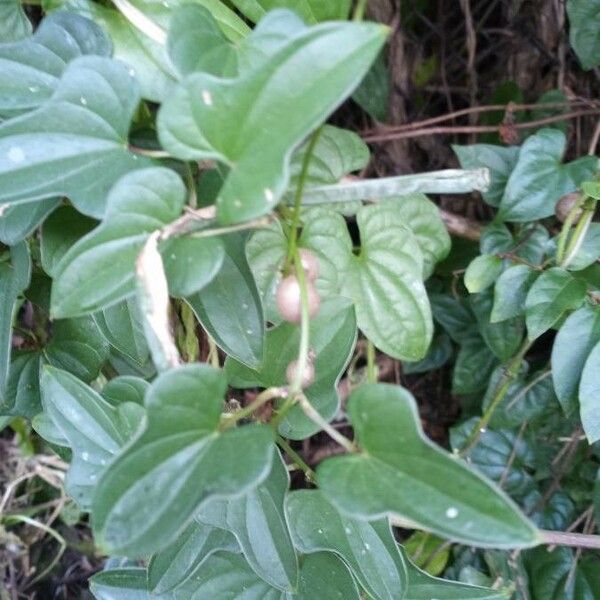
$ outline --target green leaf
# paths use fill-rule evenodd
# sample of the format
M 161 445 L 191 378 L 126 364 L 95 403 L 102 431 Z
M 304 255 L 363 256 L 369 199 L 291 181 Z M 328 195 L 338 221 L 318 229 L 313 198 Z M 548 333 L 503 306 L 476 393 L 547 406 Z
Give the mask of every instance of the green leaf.
M 591 351 L 600 341 L 600 308 L 590 305 L 585 305 L 568 317 L 560 329 L 555 339 L 552 351 L 551 363 L 552 369 L 552 378 L 557 396 L 566 414 L 571 415 L 577 405 L 580 378 L 586 362 Z
M 174 593 L 175 600 L 203 600 L 207 598 L 234 600 L 315 600 L 319 598 L 330 600 L 359 600 L 359 595 L 353 580 L 346 568 L 337 557 L 329 553 L 312 554 L 304 558 L 300 574 L 297 592 L 291 593 L 278 590 L 259 578 L 249 566 L 242 556 L 233 554 L 217 553 L 204 562 L 192 578 Z
M 112 406 L 91 388 L 66 371 L 47 366 L 42 370 L 41 383 L 42 402 L 45 412 L 50 418 L 60 434 L 67 440 L 73 452 L 72 462 L 65 482 L 67 491 L 83 509 L 90 509 L 92 496 L 98 477 L 106 470 L 106 466 L 117 453 L 133 436 L 144 414 L 144 410 L 138 404 L 123 404 L 116 408 Z
M 249 425 L 221 432 L 218 428 L 227 382 L 221 373 L 205 365 L 191 364 L 161 374 L 153 383 L 146 396 L 145 402 L 147 417 L 145 429 L 116 459 L 101 479 L 95 493 L 92 512 L 95 537 L 98 544 L 112 552 L 137 557 L 157 551 L 173 542 L 186 527 L 202 504 L 212 498 L 239 495 L 260 484 L 270 472 L 273 455 L 272 435 L 269 428 L 263 425 Z
M 0 44 L 0 116 L 11 116 L 38 108 L 53 95 L 68 64 L 73 60 L 84 55 L 110 56 L 112 50 L 111 43 L 99 27 L 92 22 L 78 15 L 63 12 L 47 16 L 41 23 L 32 37 L 9 44 Z M 3 41 L 7 41 L 5 37 L 0 36 Z
M 337 554 L 352 572 L 362 587 L 376 600 L 404 599 L 407 581 L 406 569 L 389 526 L 385 520 L 372 522 L 354 519 L 338 512 L 319 490 L 301 490 L 290 493 L 286 500 L 286 509 L 294 542 L 299 551 L 306 554 L 322 551 L 328 551 Z
M 37 350 L 20 353 L 16 353 L 11 363 L 0 410 L 3 415 L 21 415 L 32 418 L 41 411 L 39 384 L 39 375 L 41 360 L 41 355 Z
M 53 316 L 72 316 L 94 312 L 123 300 L 135 292 L 135 261 L 150 233 L 167 225 L 179 216 L 184 206 L 185 186 L 177 174 L 169 169 L 157 167 L 131 173 L 119 180 L 109 194 L 105 219 L 99 226 L 72 246 L 55 267 L 51 303 Z M 161 246 L 171 293 L 178 296 L 192 293 L 210 281 L 217 272 L 223 259 L 223 248 L 218 238 L 178 238 L 164 242 Z
M 456 359 L 452 379 L 452 393 L 460 395 L 474 393 L 482 390 L 486 388 L 489 377 L 494 368 L 498 363 L 498 359 L 489 348 L 489 346 L 478 333 L 473 333 L 462 340 Z
M 26 243 L 21 243 L 10 249 L 10 262 L 0 262 L 0 296 L 1 300 L 0 305 L 0 404 L 4 404 L 11 356 L 12 332 L 13 318 L 18 297 L 29 285 L 31 274 L 31 261 L 29 249 Z
M 115 407 L 124 402 L 132 402 L 144 406 L 144 398 L 150 384 L 142 378 L 129 375 L 118 376 L 110 380 L 103 388 L 101 393 L 104 399 Z
M 498 547 L 526 547 L 539 543 L 537 530 L 504 493 L 474 471 L 429 441 L 423 434 L 414 399 L 411 394 L 402 388 L 385 384 L 364 384 L 351 394 L 348 405 L 348 413 L 362 452 L 328 459 L 319 465 L 317 472 L 319 486 L 330 501 L 342 511 L 362 519 L 375 519 L 387 515 L 395 515 L 433 533 L 471 545 Z
M 319 312 L 310 322 L 309 336 L 311 348 L 315 354 L 314 364 L 315 372 L 315 380 L 305 391 L 306 397 L 326 420 L 331 420 L 340 407 L 336 386 L 351 357 L 356 339 L 356 321 L 351 302 L 345 299 L 332 297 L 322 302 Z M 264 361 L 258 370 L 253 370 L 229 358 L 226 360 L 225 370 L 232 386 L 240 388 L 261 386 L 266 388 L 287 385 L 286 370 L 290 362 L 297 358 L 300 333 L 299 328 L 289 323 L 285 323 L 268 331 L 266 336 Z M 294 439 L 305 439 L 320 430 L 304 413 L 299 406 L 295 406 L 280 424 L 279 431 L 284 437 Z
M 569 38 L 570 36 L 570 42 L 582 65 L 585 70 L 592 69 L 600 64 L 600 39 L 597 25 L 600 18 L 600 2 L 597 0 L 567 0 L 566 7 L 570 25 Z
M 523 222 L 544 218 L 553 214 L 556 202 L 565 194 L 575 190 L 577 186 L 573 181 L 567 169 L 560 163 L 566 147 L 566 135 L 555 129 L 542 129 L 528 138 L 520 149 L 518 161 L 509 178 L 499 206 L 498 217 L 504 221 Z
M 0 39 L 6 42 L 11 42 L 19 40 L 31 34 L 32 26 L 23 9 L 19 0 L 0 0 Z
M 587 358 L 581 374 L 579 389 L 580 413 L 583 427 L 590 444 L 594 443 L 600 439 L 600 341 L 598 341 Z
M 226 500 L 213 500 L 205 504 L 196 515 L 196 519 L 202 523 L 230 531 L 236 538 L 246 559 L 257 575 L 274 587 L 286 591 L 295 590 L 298 578 L 298 562 L 284 513 L 284 498 L 289 487 L 289 475 L 278 451 L 268 478 L 260 485 L 243 496 Z
M 148 589 L 146 570 L 141 568 L 122 568 L 102 571 L 93 576 L 90 580 L 90 589 L 96 600 L 175 600 L 172 594 L 168 593 L 160 594 L 151 593 Z
M 467 302 L 451 294 L 431 293 L 430 298 L 434 318 L 456 343 L 461 344 L 467 339 L 471 338 L 478 331 L 476 319 L 469 307 Z
M 600 200 L 600 182 L 596 181 L 587 181 L 583 182 L 581 187 L 583 193 L 597 200 Z
M 464 282 L 467 289 L 471 294 L 475 294 L 484 290 L 491 286 L 498 278 L 503 270 L 503 260 L 495 255 L 488 254 L 484 254 L 474 259 L 469 265 L 464 276 Z
M 424 569 L 430 575 L 437 575 L 443 572 L 450 558 L 451 550 L 443 539 L 426 532 L 420 531 L 416 531 L 404 542 L 402 547 L 410 559 L 414 561 L 414 566 Z
M 554 267 L 542 273 L 532 285 L 526 297 L 525 306 L 526 321 L 529 339 L 534 340 L 557 323 L 557 322 L 566 311 L 577 309 L 582 303 L 586 294 L 586 286 L 584 281 L 573 277 L 570 273 L 559 267 Z
M 81 214 L 70 206 L 61 206 L 53 212 L 45 222 L 42 229 L 40 247 L 42 267 L 50 277 L 56 276 L 56 266 L 67 251 L 81 238 L 88 233 L 97 225 L 97 221 Z M 27 204 L 22 208 L 28 208 Z
M 262 302 L 245 254 L 247 236 L 243 234 L 230 234 L 222 238 L 225 251 L 223 263 L 215 278 L 199 292 L 187 298 L 188 302 L 202 325 L 226 354 L 252 368 L 256 368 L 261 364 L 264 354 L 265 330 Z
M 8 121 L 0 125 L 0 207 L 8 203 L 12 206 L 64 195 L 68 196 L 79 211 L 95 217 L 104 215 L 107 191 L 121 175 L 150 164 L 148 160 L 131 153 L 127 147 L 127 135 L 131 119 L 139 101 L 139 96 L 135 82 L 123 65 L 109 58 L 87 56 L 75 59 L 67 67 L 52 97 L 36 110 Z
M 438 207 L 425 195 L 415 193 L 386 200 L 385 204 L 392 201 L 399 218 L 404 220 L 404 224 L 413 232 L 419 244 L 423 257 L 423 276 L 425 280 L 433 273 L 435 265 L 447 257 L 451 248 L 451 240 L 446 228 L 440 216 Z
M 589 226 L 581 244 L 574 257 L 569 263 L 568 268 L 571 271 L 581 271 L 597 261 L 600 257 L 600 223 L 592 222 Z
M 496 207 L 500 205 L 510 174 L 516 166 L 519 154 L 519 148 L 515 146 L 506 147 L 487 144 L 472 144 L 465 146 L 453 145 L 452 147 L 459 160 L 461 167 L 465 169 L 484 168 L 489 169 L 491 181 L 488 190 L 481 195 L 489 205 Z
M 307 22 L 312 24 L 320 21 L 333 20 L 345 20 L 348 16 L 350 9 L 351 0 L 328 0 L 326 3 L 321 0 L 233 0 L 233 4 L 246 16 L 252 21 L 257 22 L 269 11 L 278 8 L 288 8 L 295 11 L 298 14 Z
M 509 429 L 488 429 L 480 433 L 479 442 L 468 451 L 467 455 L 470 463 L 487 477 L 496 482 L 502 482 L 505 490 L 512 495 L 523 496 L 530 492 L 535 486 L 535 482 L 530 472 L 535 465 L 535 455 L 531 446 L 526 438 L 520 437 L 516 431 Z M 450 436 L 452 448 L 456 450 L 464 447 L 478 419 L 474 417 L 451 429 Z
M 494 288 L 494 301 L 490 319 L 492 323 L 501 322 L 524 314 L 525 300 L 529 290 L 538 276 L 538 273 L 526 265 L 514 265 L 505 270 L 496 281 Z
M 184 160 L 218 160 L 230 168 L 217 200 L 218 220 L 226 224 L 252 219 L 270 211 L 285 191 L 289 179 L 288 168 L 291 152 L 357 85 L 384 42 L 387 29 L 373 24 L 338 23 L 315 26 L 289 38 L 285 45 L 257 68 L 232 80 L 222 80 L 206 74 L 196 73 L 189 76 L 167 98 L 159 111 L 158 124 L 159 137 L 164 148 L 174 156 Z M 314 55 L 327 56 L 327 62 L 318 69 L 314 69 Z M 296 90 L 292 99 L 284 92 L 290 89 Z
M 507 600 L 510 594 L 498 590 L 451 581 L 446 580 L 433 577 L 416 567 L 406 557 L 405 559 L 408 569 L 408 588 L 403 600 Z
M 228 531 L 193 521 L 173 544 L 153 556 L 148 565 L 148 585 L 153 594 L 162 594 L 173 590 L 189 579 L 203 562 L 216 552 L 220 551 L 235 552 L 239 551 L 239 546 L 234 536 Z
M 111 346 L 141 366 L 145 364 L 149 357 L 149 350 L 144 333 L 142 318 L 138 305 L 134 297 L 130 297 L 93 315 L 94 321 Z
M 12 206 L 5 205 L 4 211 L 0 217 L 0 242 L 10 246 L 14 245 L 28 237 L 60 203 L 60 200 L 56 198 L 51 198 L 33 203 L 23 204 Z
M 390 94 L 389 90 L 390 84 L 390 77 L 384 58 L 385 52 L 381 52 L 364 78 L 362 82 L 353 95 L 353 100 L 374 119 L 381 122 L 386 122 L 388 119 L 388 107 Z
M 448 335 L 442 333 L 434 338 L 427 354 L 421 361 L 413 362 L 403 362 L 403 374 L 410 374 L 423 373 L 441 368 L 444 365 L 451 359 L 454 354 L 454 349 Z

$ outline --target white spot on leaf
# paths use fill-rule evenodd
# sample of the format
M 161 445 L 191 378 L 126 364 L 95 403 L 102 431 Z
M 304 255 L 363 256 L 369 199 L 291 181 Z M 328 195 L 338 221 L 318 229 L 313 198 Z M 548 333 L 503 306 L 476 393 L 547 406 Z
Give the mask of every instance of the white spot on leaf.
M 24 161 L 26 157 L 25 153 L 23 149 L 15 146 L 10 148 L 7 155 L 9 161 L 16 164 Z
M 202 99 L 205 105 L 210 106 L 212 106 L 213 102 L 212 95 L 208 90 L 203 90 L 202 93 Z
M 459 513 L 458 509 L 455 507 L 449 507 L 446 511 L 446 517 L 449 519 L 456 519 Z

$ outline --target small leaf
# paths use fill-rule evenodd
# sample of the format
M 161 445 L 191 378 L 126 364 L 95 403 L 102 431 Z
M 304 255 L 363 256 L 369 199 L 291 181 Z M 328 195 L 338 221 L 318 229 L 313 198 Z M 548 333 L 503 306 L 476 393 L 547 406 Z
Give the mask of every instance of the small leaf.
M 457 395 L 475 393 L 486 388 L 489 377 L 494 368 L 498 363 L 498 359 L 492 352 L 487 344 L 479 333 L 475 332 L 462 340 L 456 360 L 452 377 L 452 393 Z
M 319 312 L 315 318 L 311 319 L 309 333 L 311 348 L 315 354 L 314 364 L 315 372 L 315 380 L 305 391 L 306 396 L 320 414 L 327 420 L 331 420 L 339 408 L 339 400 L 336 388 L 338 380 L 345 369 L 352 354 L 356 339 L 356 321 L 352 304 L 345 298 L 330 298 L 322 302 Z M 289 323 L 285 323 L 268 331 L 266 336 L 264 361 L 259 369 L 253 370 L 231 359 L 226 360 L 225 370 L 232 386 L 245 388 L 260 385 L 266 388 L 287 385 L 286 370 L 290 362 L 297 358 L 300 333 L 299 328 Z M 305 439 L 318 431 L 318 426 L 306 416 L 299 406 L 295 406 L 286 416 L 280 425 L 279 431 L 284 437 L 294 439 Z
M 552 378 L 557 396 L 566 414 L 571 415 L 577 405 L 580 378 L 585 364 L 591 351 L 600 341 L 600 308 L 589 305 L 585 305 L 569 316 L 561 327 L 555 339 L 552 351 L 551 363 L 552 369 Z
M 105 219 L 99 226 L 72 246 L 55 267 L 51 302 L 53 316 L 72 316 L 94 312 L 123 300 L 135 292 L 135 261 L 150 234 L 175 220 L 183 209 L 185 194 L 184 184 L 176 173 L 168 169 L 156 167 L 135 172 L 124 177 L 114 186 L 109 194 Z M 179 238 L 166 241 L 162 246 L 166 269 L 174 295 L 196 289 L 209 282 L 219 269 L 223 256 L 223 247 L 217 238 Z
M 108 190 L 121 175 L 148 165 L 149 161 L 130 152 L 127 148 L 127 136 L 131 119 L 139 101 L 136 84 L 122 64 L 108 58 L 87 56 L 75 59 L 67 67 L 51 98 L 37 109 L 25 115 L 8 120 L 0 125 L 0 206 L 8 203 L 13 206 L 63 195 L 68 196 L 79 211 L 94 217 L 103 216 Z
M 60 200 L 56 198 L 51 198 L 33 203 L 19 204 L 14 206 L 4 205 L 4 211 L 0 217 L 0 242 L 10 246 L 14 245 L 28 237 L 60 203 Z
M 201 323 L 218 345 L 230 356 L 252 368 L 258 367 L 262 363 L 264 352 L 265 330 L 262 302 L 245 254 L 247 236 L 242 234 L 230 234 L 222 238 L 225 251 L 223 263 L 215 278 L 199 292 L 186 299 Z
M 303 490 L 290 493 L 286 500 L 286 510 L 295 544 L 299 551 L 306 554 L 322 551 L 328 551 L 336 554 L 343 560 L 365 590 L 376 600 L 404 599 L 407 581 L 406 569 L 387 521 L 376 521 L 372 522 L 354 519 L 338 512 L 319 490 Z
M 464 282 L 469 293 L 474 294 L 485 290 L 495 282 L 503 271 L 503 263 L 502 259 L 494 255 L 484 254 L 474 259 L 469 265 L 464 276 Z
M 69 373 L 52 367 L 44 367 L 41 379 L 41 390 L 44 409 L 62 436 L 67 439 L 74 455 L 66 480 L 66 489 L 83 509 L 89 509 L 96 482 L 108 463 L 125 443 L 131 439 L 145 411 L 137 404 L 123 404 L 116 408 L 109 404 L 91 388 Z
M 390 77 L 384 58 L 385 52 L 381 52 L 362 82 L 353 95 L 353 100 L 374 119 L 381 122 L 388 121 Z
M 223 432 L 217 430 L 227 382 L 221 373 L 205 365 L 191 364 L 161 374 L 153 383 L 145 399 L 147 414 L 146 427 L 133 443 L 120 454 L 100 480 L 93 501 L 93 524 L 97 543 L 115 553 L 138 557 L 157 551 L 173 542 L 187 526 L 203 503 L 216 496 L 223 497 L 238 495 L 257 486 L 268 476 L 274 456 L 270 429 L 263 425 L 248 425 Z
M 226 224 L 248 220 L 269 212 L 281 197 L 287 187 L 289 158 L 292 151 L 356 86 L 385 41 L 387 29 L 375 24 L 336 23 L 315 26 L 289 38 L 285 45 L 257 68 L 232 80 L 223 80 L 201 73 L 190 74 L 166 99 L 159 112 L 158 121 L 159 136 L 163 147 L 175 157 L 185 160 L 218 160 L 230 168 L 217 200 L 218 219 Z M 314 56 L 327 56 L 327 62 L 318 69 L 314 69 Z M 292 99 L 285 91 L 290 89 L 296 90 Z M 245 123 L 241 130 L 237 123 Z
M 342 511 L 359 518 L 372 520 L 387 515 L 396 515 L 426 530 L 470 545 L 500 547 L 525 547 L 538 544 L 538 535 L 535 528 L 504 493 L 465 465 L 430 442 L 423 434 L 413 397 L 402 388 L 385 384 L 364 384 L 350 395 L 348 413 L 363 452 L 329 459 L 320 464 L 317 473 L 320 488 L 329 500 Z
M 65 12 L 58 12 L 45 17 L 32 37 L 9 44 L 0 44 L 0 116 L 12 116 L 38 108 L 51 97 L 58 85 L 63 72 L 71 61 L 84 55 L 110 56 L 112 48 L 109 40 L 98 26 L 81 16 Z M 7 41 L 6 37 L 0 35 L 0 39 Z
M 188 580 L 200 566 L 206 560 L 214 553 L 220 551 L 235 552 L 239 551 L 239 546 L 234 536 L 228 531 L 193 521 L 173 544 L 153 556 L 148 565 L 148 585 L 153 595 L 170 592 Z
M 413 362 L 403 362 L 403 374 L 410 374 L 423 373 L 441 368 L 451 359 L 454 354 L 454 350 L 450 338 L 444 332 L 434 338 L 427 354 L 421 361 Z
M 490 206 L 499 207 L 507 182 L 512 171 L 516 166 L 519 154 L 519 148 L 514 146 L 505 147 L 488 144 L 471 144 L 467 146 L 452 145 L 452 148 L 458 157 L 460 164 L 464 169 L 485 168 L 489 169 L 491 181 L 488 190 L 481 195 Z
M 492 323 L 501 322 L 524 314 L 526 297 L 529 290 L 538 276 L 538 273 L 526 265 L 514 265 L 505 270 L 496 281 L 494 288 L 494 301 L 490 319 Z
M 583 302 L 586 292 L 586 286 L 584 281 L 574 277 L 562 268 L 554 267 L 541 274 L 533 284 L 526 297 L 525 305 L 526 321 L 529 339 L 534 340 L 554 325 L 567 310 L 577 309 Z
M 331 553 L 321 553 L 308 555 L 303 560 L 297 592 L 292 594 L 274 588 L 259 578 L 249 566 L 242 556 L 233 554 L 217 553 L 204 562 L 191 579 L 174 593 L 175 600 L 203 600 L 207 598 L 234 600 L 315 600 L 321 598 L 329 600 L 359 600 L 359 595 L 351 575 L 341 561 Z
M 581 375 L 579 390 L 580 412 L 582 424 L 590 445 L 594 443 L 600 439 L 600 340 L 592 350 L 586 360 Z
M 598 34 L 597 24 L 600 17 L 600 2 L 597 0 L 568 0 L 566 6 L 570 27 L 569 36 L 571 45 L 575 51 L 583 68 L 586 70 L 592 69 L 600 64 L 600 40 Z
M 226 500 L 213 500 L 205 504 L 196 515 L 196 520 L 202 523 L 230 531 L 236 538 L 246 559 L 254 571 L 264 580 L 274 587 L 286 591 L 291 591 L 297 586 L 298 572 L 298 562 L 284 513 L 284 498 L 289 487 L 289 475 L 278 451 L 268 478 L 260 485 L 243 496 Z
M 130 375 L 124 375 L 115 377 L 106 383 L 101 393 L 104 399 L 115 407 L 124 402 L 132 402 L 144 406 L 144 398 L 150 384 L 143 379 Z
M 600 223 L 590 223 L 590 224 L 581 244 L 575 255 L 568 265 L 569 271 L 581 271 L 597 261 L 600 257 Z
M 456 343 L 461 344 L 467 339 L 471 337 L 478 332 L 477 322 L 475 317 L 467 302 L 450 294 L 441 294 L 431 293 L 430 298 L 434 318 Z
M 27 36 L 31 33 L 32 27 L 23 9 L 19 0 L 3 0 L 0 3 L 0 39 L 7 42 L 17 41 Z
M 555 129 L 542 129 L 528 138 L 521 147 L 517 164 L 509 177 L 499 208 L 498 217 L 505 221 L 518 222 L 532 221 L 552 215 L 558 199 L 567 193 L 575 190 L 577 186 L 561 163 L 566 144 L 565 134 Z

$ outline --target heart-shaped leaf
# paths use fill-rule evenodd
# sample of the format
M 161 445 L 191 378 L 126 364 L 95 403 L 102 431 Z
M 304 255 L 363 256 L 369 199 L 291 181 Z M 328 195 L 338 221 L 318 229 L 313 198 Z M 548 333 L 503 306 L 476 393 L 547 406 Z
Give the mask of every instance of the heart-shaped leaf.
M 504 493 L 467 466 L 430 442 L 422 432 L 414 398 L 402 388 L 385 384 L 364 384 L 351 394 L 348 406 L 348 413 L 363 451 L 357 454 L 331 458 L 320 464 L 317 473 L 319 486 L 328 499 L 342 511 L 359 518 L 372 520 L 391 514 L 439 535 L 472 545 L 500 547 L 528 547 L 539 542 L 537 530 Z
M 230 234 L 222 238 L 225 254 L 220 270 L 212 281 L 199 292 L 186 299 L 203 326 L 210 334 L 218 345 L 230 356 L 252 368 L 258 367 L 262 363 L 264 352 L 264 320 L 262 302 L 245 254 L 247 236 L 242 234 Z
M 267 12 L 276 8 L 283 7 L 296 11 L 301 17 L 309 23 L 315 23 L 320 21 L 333 20 L 345 20 L 348 16 L 350 9 L 350 0 L 328 0 L 326 3 L 321 0 L 234 0 L 233 3 L 241 12 L 254 22 L 258 22 Z
M 315 26 L 289 38 L 288 42 L 260 66 L 234 79 L 225 80 L 201 73 L 190 74 L 163 103 L 158 116 L 159 137 L 164 148 L 176 157 L 185 160 L 215 159 L 227 165 L 229 172 L 217 198 L 218 218 L 223 223 L 235 223 L 257 217 L 270 211 L 285 191 L 289 178 L 289 160 L 292 151 L 357 85 L 384 42 L 387 29 L 378 25 L 366 24 L 335 23 Z M 327 57 L 317 70 L 314 63 L 314 56 Z M 290 89 L 296 90 L 292 98 L 284 91 Z
M 566 5 L 567 13 L 569 18 L 570 28 L 569 35 L 570 43 L 578 57 L 584 69 L 592 69 L 600 64 L 600 40 L 598 36 L 597 25 L 600 14 L 600 2 L 597 0 L 567 0 Z
M 184 205 L 185 187 L 178 175 L 169 169 L 156 167 L 128 174 L 116 184 L 109 195 L 105 220 L 95 229 L 70 248 L 53 270 L 52 313 L 56 316 L 71 316 L 93 312 L 118 302 L 135 293 L 135 261 L 150 233 L 167 225 L 180 215 Z M 223 247 L 218 239 L 179 238 L 166 241 L 162 246 L 166 272 L 174 295 L 184 295 L 198 289 L 210 281 L 217 272 L 223 259 Z
M 286 497 L 286 509 L 294 542 L 299 551 L 306 554 L 322 551 L 334 552 L 343 560 L 361 585 L 376 600 L 399 600 L 404 598 L 407 584 L 406 568 L 387 522 L 358 520 L 342 514 L 317 490 L 302 490 L 293 492 Z
M 494 301 L 490 319 L 492 323 L 504 321 L 522 315 L 524 312 L 525 301 L 527 294 L 539 274 L 527 265 L 514 265 L 505 270 L 496 280 L 494 288 Z
M 0 116 L 11 116 L 37 108 L 52 96 L 68 63 L 81 56 L 86 55 L 110 56 L 112 48 L 110 42 L 99 27 L 92 22 L 78 15 L 60 12 L 48 16 L 42 21 L 32 37 L 10 44 L 0 44 Z
M 153 595 L 169 592 L 178 587 L 190 578 L 202 563 L 217 551 L 239 552 L 239 545 L 232 533 L 228 531 L 193 521 L 173 544 L 153 556 L 148 565 L 148 585 Z
M 100 218 L 104 212 L 108 190 L 121 175 L 148 165 L 149 161 L 130 152 L 127 147 L 127 138 L 130 121 L 139 101 L 139 95 L 135 81 L 122 64 L 109 58 L 85 56 L 76 59 L 68 65 L 51 98 L 36 110 L 22 116 L 14 118 L 0 125 L 0 206 L 8 203 L 12 206 L 22 203 L 37 201 L 56 196 L 67 195 L 80 212 Z
M 230 531 L 236 538 L 246 559 L 254 571 L 264 580 L 274 587 L 286 591 L 293 591 L 297 585 L 298 573 L 298 562 L 289 532 L 284 511 L 284 497 L 289 487 L 289 474 L 277 451 L 271 472 L 263 483 L 243 496 L 226 500 L 213 500 L 205 504 L 196 515 L 196 519 L 202 523 Z
M 574 277 L 567 271 L 558 267 L 554 267 L 541 274 L 532 285 L 527 294 L 525 304 L 526 321 L 529 340 L 534 340 L 554 325 L 567 310 L 577 309 L 582 303 L 586 294 L 586 284 L 584 280 Z
M 273 457 L 272 433 L 265 425 L 250 425 L 219 432 L 219 422 L 227 381 L 221 373 L 205 365 L 191 364 L 161 374 L 153 383 L 145 399 L 147 414 L 146 426 L 139 437 L 120 454 L 100 480 L 93 501 L 93 523 L 97 543 L 115 553 L 137 557 L 150 554 L 167 546 L 185 529 L 204 502 L 212 498 L 236 496 L 257 486 L 269 475 Z
M 59 432 L 68 442 L 72 450 L 73 456 L 66 481 L 66 489 L 83 509 L 89 509 L 96 482 L 108 463 L 126 442 L 132 438 L 144 414 L 143 408 L 139 404 L 126 403 L 113 407 L 91 388 L 66 371 L 47 366 L 43 370 L 41 378 L 42 401 L 45 412 Z
M 352 354 L 356 338 L 356 321 L 352 304 L 346 299 L 332 297 L 323 302 L 317 316 L 311 319 L 309 334 L 311 348 L 314 353 L 315 380 L 305 391 L 306 396 L 318 412 L 327 420 L 332 419 L 339 407 L 339 401 L 336 385 Z M 287 385 L 286 370 L 290 362 L 297 358 L 300 338 L 300 329 L 288 322 L 267 331 L 265 346 L 265 356 L 262 366 L 257 370 L 253 370 L 234 360 L 227 359 L 225 369 L 232 386 L 241 388 L 261 386 L 268 387 Z M 282 421 L 278 429 L 282 436 L 293 439 L 305 439 L 319 430 L 318 426 L 306 416 L 299 406 L 295 406 Z
M 120 569 L 108 569 L 100 572 L 90 579 L 90 589 L 96 600 L 175 600 L 173 594 L 166 592 L 167 593 L 154 594 L 148 588 L 147 574 L 146 569 L 138 568 L 122 568 Z
M 274 588 L 257 576 L 241 555 L 218 553 L 207 560 L 186 583 L 174 592 L 174 600 L 202 600 L 206 598 L 226 598 L 230 600 L 315 600 L 319 598 L 330 600 L 359 600 L 359 595 L 351 575 L 337 557 L 330 553 L 318 553 L 304 557 L 302 565 L 297 589 L 295 593 L 285 592 Z

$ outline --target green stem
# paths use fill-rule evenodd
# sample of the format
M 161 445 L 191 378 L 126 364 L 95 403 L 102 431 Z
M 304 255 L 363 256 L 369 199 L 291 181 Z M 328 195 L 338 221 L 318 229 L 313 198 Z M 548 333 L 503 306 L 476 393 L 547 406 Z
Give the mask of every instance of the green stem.
M 357 0 L 356 6 L 354 11 L 353 18 L 354 21 L 362 21 L 364 17 L 368 0 Z
M 264 390 L 249 404 L 240 410 L 232 414 L 224 415 L 219 428 L 222 431 L 232 427 L 241 420 L 249 417 L 257 410 L 266 403 L 272 400 L 285 397 L 286 393 L 286 389 L 279 387 L 272 387 Z
M 371 341 L 367 339 L 367 381 L 370 383 L 376 383 L 378 376 L 378 371 L 376 363 L 375 347 Z
M 302 458 L 290 445 L 283 437 L 278 435 L 277 438 L 277 443 L 299 468 L 303 471 L 305 475 L 307 480 L 311 482 L 315 482 L 316 478 L 316 474 L 306 463 Z
M 567 268 L 576 256 L 580 249 L 593 218 L 596 207 L 596 200 L 592 198 L 587 198 L 583 204 L 583 211 L 568 243 L 561 264 L 562 268 Z
M 310 321 L 308 291 L 308 286 L 306 276 L 299 253 L 296 251 L 294 255 L 294 263 L 300 290 L 301 306 L 300 341 L 295 376 L 290 389 L 290 395 L 294 396 L 302 391 L 302 382 L 304 377 L 304 373 L 308 363 L 309 345 L 309 331 Z
M 321 134 L 323 128 L 319 127 L 312 135 L 310 139 L 304 156 L 296 190 L 295 189 L 294 205 L 286 258 L 284 268 L 284 272 L 288 270 L 295 256 L 297 249 L 298 234 L 300 223 L 300 219 L 302 199 L 311 159 L 315 148 Z
M 566 217 L 561 230 L 557 244 L 556 263 L 561 266 L 564 258 L 565 250 L 570 231 L 577 216 L 582 206 L 586 199 L 586 196 L 581 195 L 572 207 Z
M 525 355 L 530 348 L 533 342 L 526 339 L 518 352 L 510 361 L 499 380 L 492 400 L 485 411 L 472 430 L 466 442 L 459 453 L 462 456 L 469 452 L 478 442 L 481 434 L 487 427 L 495 411 L 506 396 L 511 384 L 518 374 Z

